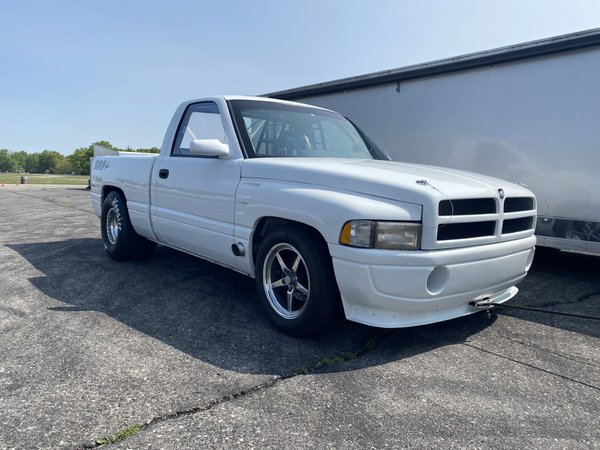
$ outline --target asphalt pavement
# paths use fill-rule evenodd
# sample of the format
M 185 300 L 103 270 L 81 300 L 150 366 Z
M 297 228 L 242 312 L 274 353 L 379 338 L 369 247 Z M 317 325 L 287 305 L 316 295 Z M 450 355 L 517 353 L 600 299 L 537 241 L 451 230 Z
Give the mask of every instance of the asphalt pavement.
M 81 448 L 105 445 L 120 448 L 449 448 L 600 448 L 600 321 L 505 309 L 489 317 L 483 313 L 443 323 L 407 329 L 381 330 L 338 319 L 324 336 L 303 340 L 284 335 L 270 325 L 256 300 L 253 280 L 226 269 L 161 246 L 149 260 L 120 263 L 110 260 L 101 246 L 99 220 L 92 211 L 88 191 L 81 187 L 20 186 L 0 186 L 0 448 Z M 513 304 L 566 313 L 600 316 L 600 258 L 541 249 Z

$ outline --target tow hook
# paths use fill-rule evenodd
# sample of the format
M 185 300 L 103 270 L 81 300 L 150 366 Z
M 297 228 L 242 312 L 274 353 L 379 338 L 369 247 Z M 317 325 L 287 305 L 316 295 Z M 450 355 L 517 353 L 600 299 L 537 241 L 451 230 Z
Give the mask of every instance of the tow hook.
M 469 302 L 469 305 L 475 308 L 480 309 L 486 309 L 486 314 L 487 312 L 488 319 L 491 318 L 491 311 L 495 304 L 494 303 L 489 297 L 482 298 L 484 299 Z

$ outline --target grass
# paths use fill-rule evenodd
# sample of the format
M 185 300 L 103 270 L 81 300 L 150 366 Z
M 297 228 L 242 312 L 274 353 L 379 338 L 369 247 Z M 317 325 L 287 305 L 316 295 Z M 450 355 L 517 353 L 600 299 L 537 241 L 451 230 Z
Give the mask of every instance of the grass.
M 87 175 L 75 175 L 31 174 L 5 173 L 0 173 L 0 184 L 10 184 L 14 185 L 21 182 L 21 176 L 24 176 L 28 178 L 28 184 L 32 184 L 41 185 L 45 184 L 60 185 L 87 185 L 90 177 Z
M 323 367 L 332 366 L 337 365 L 337 364 L 355 359 L 365 353 L 375 348 L 377 344 L 376 340 L 374 338 L 370 338 L 358 351 L 352 352 L 344 352 L 340 354 L 325 358 L 321 361 L 319 365 Z
M 179 416 L 192 414 L 198 412 L 207 410 L 222 403 L 274 386 L 278 381 L 292 378 L 298 375 L 303 375 L 325 367 L 332 366 L 355 359 L 367 352 L 377 347 L 377 337 L 370 337 L 361 348 L 353 352 L 345 352 L 325 358 L 311 369 L 304 369 L 285 375 L 277 376 L 268 381 L 254 387 L 248 390 L 223 397 L 219 399 L 214 399 L 201 406 L 184 411 L 175 412 L 163 417 L 157 417 L 144 424 L 133 424 L 119 431 L 112 436 L 103 437 L 94 441 L 95 447 L 103 447 L 120 442 L 139 433 L 141 431 L 150 427 L 155 423 L 167 419 L 171 419 Z
M 142 430 L 142 426 L 138 424 L 134 424 L 118 432 L 113 436 L 100 439 L 96 441 L 96 446 L 104 446 L 120 442 L 128 438 L 129 437 L 133 436 Z

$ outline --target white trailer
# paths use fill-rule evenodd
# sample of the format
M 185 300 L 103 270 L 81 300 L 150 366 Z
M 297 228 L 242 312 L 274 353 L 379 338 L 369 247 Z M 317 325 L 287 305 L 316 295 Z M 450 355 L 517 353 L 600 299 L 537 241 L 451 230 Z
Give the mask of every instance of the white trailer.
M 539 216 L 536 232 L 539 245 L 563 249 L 600 254 L 600 28 L 587 31 L 438 61 L 272 93 L 269 97 L 299 101 L 338 111 L 357 123 L 393 160 L 463 169 L 507 179 L 528 187 L 537 195 Z

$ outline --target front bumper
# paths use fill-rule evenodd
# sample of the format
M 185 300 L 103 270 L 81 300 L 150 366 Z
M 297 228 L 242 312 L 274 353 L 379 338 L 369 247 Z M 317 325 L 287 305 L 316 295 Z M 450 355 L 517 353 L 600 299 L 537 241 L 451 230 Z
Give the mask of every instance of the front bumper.
M 471 301 L 489 297 L 492 302 L 501 303 L 513 297 L 519 290 L 514 286 L 524 278 L 533 260 L 535 236 L 522 239 L 480 246 L 432 251 L 397 251 L 374 249 L 360 249 L 333 244 L 329 245 L 336 277 L 347 319 L 373 326 L 388 328 L 416 326 L 442 321 L 470 314 L 481 310 L 469 305 Z

